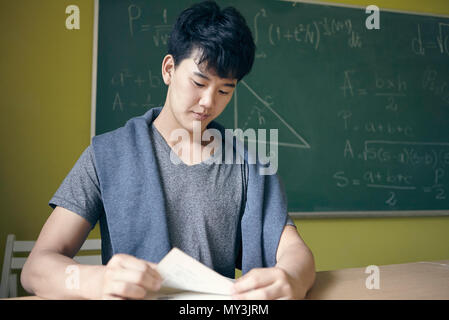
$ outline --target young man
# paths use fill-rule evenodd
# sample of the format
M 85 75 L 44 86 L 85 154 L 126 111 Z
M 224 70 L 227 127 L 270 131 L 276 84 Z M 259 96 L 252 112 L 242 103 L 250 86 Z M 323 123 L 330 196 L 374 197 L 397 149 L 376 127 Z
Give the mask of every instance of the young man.
M 255 46 L 249 29 L 243 17 L 233 7 L 222 10 L 213 2 L 203 2 L 183 11 L 174 25 L 166 55 L 162 63 L 162 77 L 169 90 L 163 108 L 150 109 L 144 116 L 131 119 L 124 127 L 94 138 L 50 201 L 54 210 L 44 226 L 22 272 L 21 281 L 26 290 L 44 298 L 106 298 L 110 299 L 143 298 L 150 291 L 159 291 L 162 280 L 154 265 L 173 247 L 177 247 L 227 277 L 234 277 L 235 267 L 241 268 L 244 275 L 233 286 L 233 297 L 239 299 L 303 299 L 315 278 L 313 255 L 300 237 L 292 221 L 288 218 L 285 198 L 277 175 L 260 175 L 260 163 L 250 164 L 246 150 L 243 154 L 234 148 L 235 156 L 245 160 L 231 164 L 211 162 L 185 150 L 200 150 L 202 155 L 209 144 L 193 139 L 196 127 L 203 133 L 211 127 L 223 133 L 223 128 L 213 120 L 219 116 L 229 102 L 237 84 L 251 69 L 254 59 Z M 103 266 L 76 265 L 80 270 L 79 288 L 66 287 L 66 267 L 77 264 L 73 258 L 98 220 L 101 228 Z M 177 130 L 185 131 L 190 139 L 179 141 L 172 140 L 172 133 Z M 206 158 L 216 155 L 206 152 Z

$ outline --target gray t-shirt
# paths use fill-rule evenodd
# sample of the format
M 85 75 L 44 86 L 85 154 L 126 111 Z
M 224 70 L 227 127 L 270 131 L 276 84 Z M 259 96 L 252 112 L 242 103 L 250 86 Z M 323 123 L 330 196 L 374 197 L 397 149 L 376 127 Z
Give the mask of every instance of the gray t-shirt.
M 157 161 L 166 205 L 167 223 L 171 245 L 178 248 L 225 276 L 234 277 L 234 273 L 241 246 L 240 221 L 244 210 L 247 181 L 248 169 L 246 164 L 220 164 L 205 162 L 190 166 L 183 163 L 175 164 L 170 159 L 171 148 L 153 125 L 150 126 L 150 137 Z M 93 228 L 99 219 L 101 228 L 103 256 L 111 256 L 112 248 L 102 201 L 99 183 L 95 168 L 95 162 L 92 148 L 90 145 L 83 153 L 48 204 L 53 208 L 60 206 L 72 211 L 85 218 Z M 286 224 L 295 225 L 289 217 Z

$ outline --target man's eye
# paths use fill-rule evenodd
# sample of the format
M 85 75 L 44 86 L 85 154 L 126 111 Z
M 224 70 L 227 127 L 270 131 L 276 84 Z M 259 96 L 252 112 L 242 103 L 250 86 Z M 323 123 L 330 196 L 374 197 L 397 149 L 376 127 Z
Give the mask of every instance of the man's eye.
M 222 90 L 219 90 L 219 93 L 223 95 L 226 95 L 230 93 Z
M 204 87 L 204 85 L 193 80 L 194 84 L 198 87 Z

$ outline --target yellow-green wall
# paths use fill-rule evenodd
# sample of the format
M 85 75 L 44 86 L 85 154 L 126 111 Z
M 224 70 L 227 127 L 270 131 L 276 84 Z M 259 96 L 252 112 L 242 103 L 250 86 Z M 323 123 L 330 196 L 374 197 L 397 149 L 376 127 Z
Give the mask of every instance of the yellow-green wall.
M 90 110 L 93 10 L 93 0 L 0 0 L 0 112 L 0 145 L 1 149 L 0 168 L 0 250 L 2 263 L 5 241 L 8 233 L 13 233 L 21 240 L 36 239 L 43 224 L 51 211 L 47 203 L 90 140 Z M 315 254 L 318 271 L 342 268 L 423 260 L 449 259 L 449 218 L 430 218 L 335 219 L 313 220 L 295 220 L 303 237 Z M 404 10 L 444 14 L 449 15 L 449 0 L 352 1 L 346 0 L 348 4 L 376 4 L 380 7 Z M 78 5 L 81 13 L 81 30 L 71 31 L 65 29 L 65 8 L 72 3 Z M 90 237 L 100 237 L 96 227 Z
M 0 169 L 0 250 L 2 263 L 7 233 L 13 233 L 21 240 L 35 240 L 51 209 L 47 203 L 80 154 L 90 141 L 90 103 L 91 81 L 93 14 L 92 0 L 0 0 L 0 144 L 1 148 Z M 81 30 L 70 31 L 65 28 L 65 8 L 71 4 L 77 4 L 81 12 Z M 95 229 L 96 238 L 100 233 Z

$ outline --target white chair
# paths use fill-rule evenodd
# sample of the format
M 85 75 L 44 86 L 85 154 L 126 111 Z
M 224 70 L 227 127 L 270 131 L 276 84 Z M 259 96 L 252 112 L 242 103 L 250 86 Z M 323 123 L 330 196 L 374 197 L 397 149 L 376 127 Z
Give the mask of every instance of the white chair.
M 8 234 L 7 239 L 3 263 L 3 267 L 1 276 L 0 291 L 0 298 L 17 297 L 17 287 L 18 289 L 17 273 L 12 273 L 12 270 L 19 270 L 23 268 L 27 257 L 15 257 L 14 253 L 30 253 L 36 241 L 15 241 L 15 234 Z M 75 261 L 81 264 L 100 265 L 102 264 L 100 253 L 95 255 L 78 255 L 74 257 Z M 78 254 L 83 251 L 101 250 L 101 239 L 88 239 L 83 244 Z

